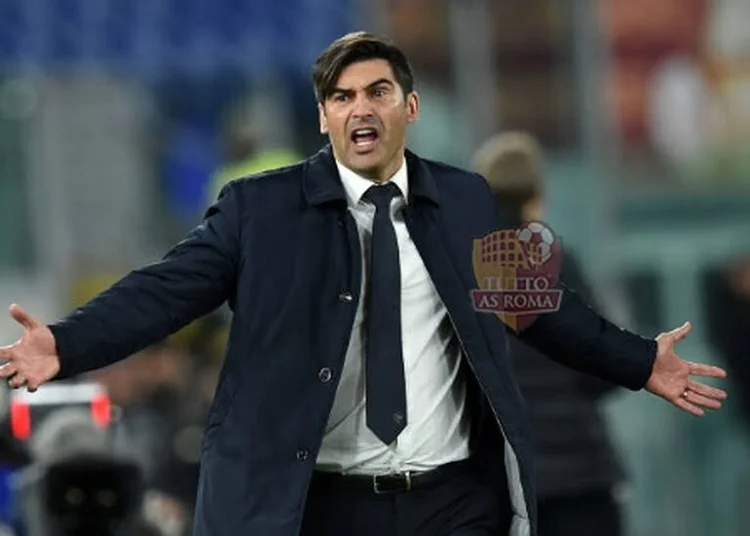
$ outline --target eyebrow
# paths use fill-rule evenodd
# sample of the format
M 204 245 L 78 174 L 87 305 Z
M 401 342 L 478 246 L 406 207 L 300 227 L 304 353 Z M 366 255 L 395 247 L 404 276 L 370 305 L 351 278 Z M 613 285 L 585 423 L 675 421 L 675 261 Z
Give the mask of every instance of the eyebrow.
M 387 85 L 394 88 L 394 82 L 386 78 L 381 78 L 367 85 L 364 89 L 371 89 L 377 86 L 383 85 Z M 350 88 L 349 89 L 334 87 L 331 91 L 330 95 L 340 94 L 344 94 L 353 92 L 354 90 Z

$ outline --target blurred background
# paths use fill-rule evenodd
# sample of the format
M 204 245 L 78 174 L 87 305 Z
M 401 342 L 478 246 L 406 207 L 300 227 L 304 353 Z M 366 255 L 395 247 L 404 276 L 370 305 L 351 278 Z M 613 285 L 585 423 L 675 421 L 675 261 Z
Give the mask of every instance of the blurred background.
M 422 156 L 469 168 L 475 150 L 489 135 L 510 129 L 530 132 L 544 144 L 550 194 L 548 220 L 568 249 L 577 252 L 609 317 L 649 337 L 691 319 L 695 330 L 680 348 L 684 358 L 721 364 L 731 370 L 728 410 L 698 421 L 647 395 L 617 392 L 606 403 L 607 422 L 629 477 L 625 495 L 629 536 L 743 536 L 750 532 L 750 444 L 745 436 L 750 419 L 746 357 L 750 333 L 750 4 L 745 0 L 136 0 L 0 0 L 0 302 L 18 302 L 48 322 L 70 311 L 134 267 L 156 259 L 198 220 L 225 180 L 299 160 L 322 146 L 310 76 L 311 63 L 330 40 L 360 28 L 390 35 L 411 57 L 422 99 L 421 121 L 410 132 L 410 148 Z M 189 519 L 203 423 L 222 356 L 226 319 L 221 310 L 161 344 L 86 380 L 105 387 L 119 428 L 127 431 L 127 450 L 141 461 L 147 489 L 159 498 L 148 503 L 164 534 L 179 534 L 180 519 Z M 20 332 L 7 315 L 0 315 L 0 341 L 14 341 Z

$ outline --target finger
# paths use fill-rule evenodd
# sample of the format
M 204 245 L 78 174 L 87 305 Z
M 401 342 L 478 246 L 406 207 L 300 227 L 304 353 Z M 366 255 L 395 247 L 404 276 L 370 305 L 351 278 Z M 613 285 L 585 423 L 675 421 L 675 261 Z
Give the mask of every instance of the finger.
M 726 378 L 726 371 L 719 367 L 696 363 L 689 363 L 690 371 L 690 375 L 695 375 L 707 377 L 722 378 Z
M 8 382 L 10 387 L 14 389 L 17 389 L 24 385 L 26 382 L 25 378 L 20 374 L 16 374 Z
M 690 413 L 698 417 L 704 416 L 705 412 L 701 409 L 693 404 L 683 397 L 675 399 L 674 404 L 685 411 Z
M 692 380 L 688 380 L 688 384 L 687 386 L 689 390 L 710 398 L 718 400 L 723 400 L 727 398 L 727 393 L 720 389 L 709 386 L 696 382 Z
M 12 346 L 3 346 L 5 347 L 0 347 L 0 360 L 2 360 L 6 361 L 11 359 L 12 357 Z
M 8 378 L 12 376 L 17 373 L 17 369 L 15 364 L 11 362 L 4 365 L 0 366 L 0 378 Z
M 673 330 L 668 333 L 675 343 L 676 342 L 680 341 L 687 337 L 691 330 L 692 330 L 692 326 L 690 322 L 685 322 L 683 325 Z
M 14 320 L 20 324 L 25 328 L 30 330 L 40 325 L 39 321 L 29 314 L 17 304 L 11 304 L 9 311 Z
M 716 410 L 720 409 L 722 404 L 721 401 L 713 399 L 691 391 L 687 391 L 684 397 L 687 401 L 695 405 L 700 407 L 704 407 L 709 409 Z

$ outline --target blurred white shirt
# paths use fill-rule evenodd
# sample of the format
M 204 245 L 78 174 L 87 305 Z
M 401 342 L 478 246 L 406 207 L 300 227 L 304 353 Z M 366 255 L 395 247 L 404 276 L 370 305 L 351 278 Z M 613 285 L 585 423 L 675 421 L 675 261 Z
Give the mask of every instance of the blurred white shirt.
M 399 247 L 401 271 L 401 310 L 403 353 L 406 383 L 407 425 L 392 446 L 385 446 L 369 429 L 366 422 L 365 356 L 366 342 L 363 329 L 367 321 L 364 307 L 371 233 L 375 207 L 361 198 L 373 183 L 337 163 L 340 175 L 346 192 L 350 211 L 356 222 L 360 237 L 364 270 L 361 295 L 340 381 L 317 462 L 317 470 L 357 474 L 380 474 L 398 471 L 425 471 L 450 462 L 469 458 L 469 421 L 466 409 L 466 386 L 459 372 L 461 350 L 446 309 L 439 297 L 425 266 L 407 230 L 402 214 L 409 196 L 406 162 L 391 179 L 404 195 L 392 199 L 391 213 Z

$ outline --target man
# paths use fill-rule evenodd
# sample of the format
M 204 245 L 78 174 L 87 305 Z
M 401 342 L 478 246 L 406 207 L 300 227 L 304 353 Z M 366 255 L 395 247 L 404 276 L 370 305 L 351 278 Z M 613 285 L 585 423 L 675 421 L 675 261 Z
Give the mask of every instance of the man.
M 257 134 L 248 123 L 245 117 L 241 115 L 241 120 L 229 121 L 224 138 L 224 147 L 223 156 L 225 161 L 211 177 L 208 185 L 209 197 L 209 206 L 214 201 L 225 185 L 233 180 L 251 175 L 255 175 L 272 169 L 280 168 L 300 161 L 304 158 L 291 149 L 283 148 L 265 148 L 260 146 L 257 139 Z
M 199 226 L 157 263 L 136 271 L 62 321 L 47 327 L 14 304 L 10 313 L 26 329 L 20 340 L 0 353 L 8 362 L 0 373 L 14 387 L 33 389 L 55 377 L 63 378 L 119 360 L 228 301 L 234 314 L 225 363 L 205 433 L 194 532 L 196 536 L 361 536 L 399 534 L 414 536 L 534 535 L 536 521 L 530 452 L 523 406 L 507 359 L 505 329 L 495 316 L 474 311 L 469 292 L 475 285 L 471 264 L 472 240 L 494 230 L 499 223 L 492 193 L 482 177 L 421 159 L 405 149 L 406 126 L 418 119 L 419 100 L 407 60 L 398 47 L 365 33 L 352 33 L 332 43 L 312 69 L 322 131 L 332 143 L 303 163 L 228 184 Z M 692 414 L 720 406 L 724 392 L 690 380 L 689 375 L 723 376 L 723 370 L 681 361 L 673 345 L 689 333 L 689 323 L 652 341 L 621 330 L 594 313 L 567 290 L 559 312 L 540 316 L 521 336 L 559 360 L 637 390 L 644 387 Z
M 540 536 L 617 536 L 622 533 L 620 505 L 614 496 L 623 476 L 602 417 L 597 406 L 601 399 L 615 389 L 616 385 L 562 366 L 510 333 L 509 339 L 510 355 L 519 386 L 528 406 L 534 447 Z M 506 132 L 489 138 L 475 154 L 475 169 L 489 182 L 508 228 L 516 228 L 526 222 L 543 220 L 546 194 L 542 148 L 535 138 L 525 132 Z M 586 303 L 593 303 L 593 297 L 574 256 L 563 248 L 560 278 L 565 284 L 576 291 Z
M 747 381 L 750 376 L 750 364 L 746 356 L 746 349 L 750 340 L 750 256 L 746 253 L 728 263 L 720 265 L 708 271 L 705 278 L 705 310 L 704 315 L 707 320 L 707 338 L 728 371 L 736 381 L 736 398 L 739 416 L 746 430 L 750 430 L 750 386 Z

